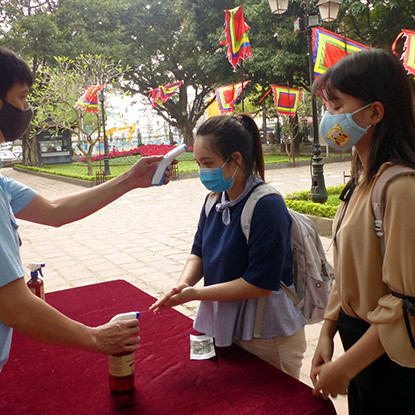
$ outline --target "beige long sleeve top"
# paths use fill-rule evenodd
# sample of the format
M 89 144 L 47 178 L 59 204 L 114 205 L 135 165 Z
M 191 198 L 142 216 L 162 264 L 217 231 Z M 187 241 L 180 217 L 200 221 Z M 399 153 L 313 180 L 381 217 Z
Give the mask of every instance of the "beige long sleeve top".
M 365 187 L 359 184 L 352 195 L 334 242 L 334 265 L 336 278 L 334 288 L 325 315 L 326 319 L 337 320 L 340 307 L 349 315 L 377 325 L 381 342 L 390 359 L 403 366 L 415 368 L 415 350 L 411 345 L 403 317 L 402 300 L 393 296 L 391 291 L 415 297 L 415 176 L 406 176 L 395 179 L 387 188 L 385 211 L 383 223 L 386 250 L 383 262 L 380 248 L 379 237 L 375 234 L 371 200 L 371 195 L 374 184 L 382 171 L 390 167 L 392 163 L 384 163 L 370 185 Z M 337 228 L 337 224 L 343 213 L 346 204 L 341 204 L 333 224 L 333 231 Z M 410 317 L 413 332 L 415 335 L 414 318 Z

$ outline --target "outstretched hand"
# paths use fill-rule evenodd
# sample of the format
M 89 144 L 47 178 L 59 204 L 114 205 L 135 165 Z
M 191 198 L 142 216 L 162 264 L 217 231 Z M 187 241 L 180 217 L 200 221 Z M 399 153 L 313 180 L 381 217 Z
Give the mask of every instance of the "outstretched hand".
M 194 287 L 189 287 L 188 283 L 180 282 L 175 286 L 167 293 L 152 305 L 151 304 L 150 310 L 153 310 L 154 313 L 158 313 L 168 308 L 185 303 L 194 299 Z
M 163 158 L 163 156 L 151 156 L 149 157 L 143 157 L 138 160 L 131 168 L 129 172 L 133 183 L 133 188 L 140 188 L 147 187 L 151 186 L 151 182 L 154 174 L 159 163 Z M 172 176 L 173 166 L 179 162 L 175 159 L 168 167 L 166 171 L 165 176 L 164 184 L 168 184 Z

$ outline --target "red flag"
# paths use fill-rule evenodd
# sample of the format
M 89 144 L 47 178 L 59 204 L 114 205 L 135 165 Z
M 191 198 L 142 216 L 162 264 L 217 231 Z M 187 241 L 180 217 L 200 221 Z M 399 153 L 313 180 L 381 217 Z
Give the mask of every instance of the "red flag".
M 314 63 L 314 75 L 317 77 L 326 71 L 338 61 L 345 56 L 368 48 L 367 46 L 324 29 L 320 27 L 314 27 L 312 31 L 313 59 Z
M 98 113 L 98 98 L 97 93 L 105 87 L 102 85 L 92 85 L 86 87 L 86 91 L 77 101 L 74 106 L 82 109 L 88 112 Z
M 178 92 L 179 89 L 183 81 L 179 81 L 168 85 L 158 87 L 158 88 L 154 89 L 149 93 L 148 97 L 152 102 L 153 107 L 158 107 L 160 106 L 170 98 L 174 93 Z
M 280 86 L 276 85 L 272 85 L 275 106 L 278 113 L 292 116 L 296 114 L 298 103 L 301 98 L 301 90 L 293 88 Z
M 392 47 L 393 52 L 396 54 L 396 44 L 398 40 L 402 37 L 406 38 L 404 43 L 403 52 L 401 56 L 401 60 L 403 61 L 403 64 L 407 71 L 415 76 L 415 31 L 408 30 L 404 28 L 399 35 L 398 35 L 393 44 Z
M 242 59 L 248 57 L 252 57 L 252 53 L 248 36 L 247 31 L 250 27 L 245 23 L 244 19 L 242 5 L 230 10 L 225 10 L 225 26 L 226 38 L 227 40 L 225 44 L 229 46 L 227 54 L 229 61 L 235 69 Z
M 225 114 L 226 113 L 235 111 L 234 104 L 241 94 L 242 90 L 242 83 L 236 83 L 238 84 L 233 84 L 216 88 L 215 90 L 216 98 L 221 114 Z M 244 81 L 243 86 L 245 90 L 246 84 L 250 82 L 249 79 L 248 81 Z

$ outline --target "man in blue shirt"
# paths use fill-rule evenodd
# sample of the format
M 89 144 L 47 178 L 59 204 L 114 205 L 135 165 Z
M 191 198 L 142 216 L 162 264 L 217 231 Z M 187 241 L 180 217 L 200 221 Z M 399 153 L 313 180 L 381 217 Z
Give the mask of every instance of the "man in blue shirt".
M 150 186 L 153 175 L 158 164 L 162 157 L 155 156 L 140 159 L 129 171 L 97 187 L 52 201 L 45 198 L 23 185 L 0 175 L 0 372 L 9 355 L 13 327 L 23 334 L 37 341 L 105 354 L 115 354 L 135 351 L 138 347 L 138 319 L 106 324 L 96 327 L 89 327 L 67 317 L 30 292 L 24 280 L 24 274 L 19 252 L 20 240 L 17 231 L 18 227 L 16 218 L 56 227 L 81 219 L 100 209 L 134 188 Z M 0 47 L 0 143 L 21 138 L 32 120 L 33 112 L 27 101 L 27 96 L 33 81 L 29 67 L 22 58 L 6 48 Z M 165 184 L 171 179 L 171 166 L 166 174 Z

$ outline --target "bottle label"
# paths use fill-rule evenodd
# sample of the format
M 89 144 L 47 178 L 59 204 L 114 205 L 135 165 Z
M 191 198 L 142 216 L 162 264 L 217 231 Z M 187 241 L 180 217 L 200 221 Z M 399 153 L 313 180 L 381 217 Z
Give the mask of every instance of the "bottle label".
M 134 353 L 130 353 L 125 355 L 109 355 L 109 374 L 116 377 L 121 377 L 128 376 L 134 374 L 135 366 L 135 358 Z

